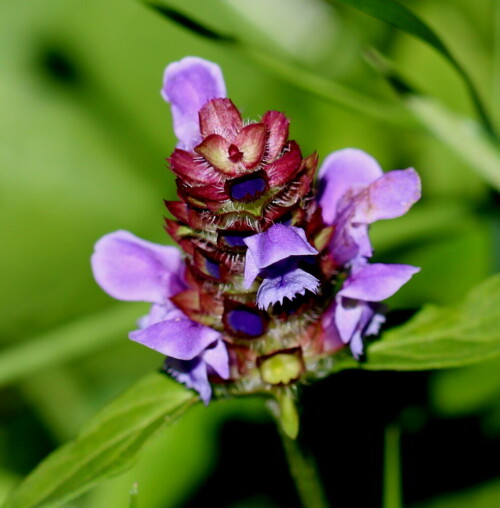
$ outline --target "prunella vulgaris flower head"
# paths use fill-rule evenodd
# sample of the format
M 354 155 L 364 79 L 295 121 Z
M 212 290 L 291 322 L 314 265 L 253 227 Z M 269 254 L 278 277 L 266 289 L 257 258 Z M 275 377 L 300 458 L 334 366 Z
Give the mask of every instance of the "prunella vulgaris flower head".
M 420 198 L 420 180 L 413 168 L 383 173 L 377 162 L 363 151 L 350 148 L 329 154 L 314 180 L 319 158 L 314 154 L 304 157 L 297 143 L 288 139 L 289 120 L 280 112 L 268 111 L 256 122 L 245 122 L 236 106 L 228 99 L 222 74 L 218 65 L 192 56 L 167 66 L 161 95 L 171 106 L 177 146 L 167 161 L 176 178 L 179 201 L 165 202 L 172 217 L 165 220 L 165 228 L 180 248 L 152 244 L 121 230 L 100 238 L 91 260 L 96 280 L 104 290 L 117 299 L 152 302 L 151 312 L 139 321 L 139 329 L 130 333 L 130 338 L 165 355 L 165 369 L 176 379 L 197 391 L 206 404 L 211 398 L 213 383 L 247 392 L 270 390 L 320 376 L 318 364 L 348 344 L 357 359 L 363 354 L 363 337 L 377 334 L 383 319 L 379 303 L 392 295 L 420 269 L 407 265 L 368 263 L 373 251 L 368 234 L 369 225 L 377 220 L 395 218 L 405 213 Z

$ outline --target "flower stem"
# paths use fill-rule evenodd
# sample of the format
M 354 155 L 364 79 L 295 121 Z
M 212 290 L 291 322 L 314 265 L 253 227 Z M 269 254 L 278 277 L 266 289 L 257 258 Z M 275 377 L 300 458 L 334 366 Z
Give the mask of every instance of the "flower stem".
M 290 472 L 293 478 L 302 504 L 304 508 L 328 508 L 329 506 L 318 473 L 315 462 L 311 456 L 307 454 L 301 449 L 297 440 L 289 438 L 281 429 L 278 422 L 278 427 L 289 466 Z
M 387 427 L 385 432 L 384 459 L 384 479 L 383 502 L 383 508 L 403 508 L 401 481 L 400 436 L 400 429 L 396 424 L 392 424 Z

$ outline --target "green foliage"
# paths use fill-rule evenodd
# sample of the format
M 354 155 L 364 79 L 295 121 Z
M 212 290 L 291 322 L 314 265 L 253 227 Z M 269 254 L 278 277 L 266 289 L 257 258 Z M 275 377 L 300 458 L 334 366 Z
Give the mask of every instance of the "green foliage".
M 11 383 L 21 379 L 35 370 L 45 369 L 96 350 L 122 338 L 133 326 L 132 316 L 138 311 L 144 309 L 144 305 L 133 304 L 117 306 L 106 311 L 85 317 L 78 321 L 51 331 L 40 336 L 11 347 L 0 352 L 0 385 Z
M 430 394 L 432 409 L 439 417 L 451 419 L 468 417 L 477 418 L 484 434 L 496 439 L 500 434 L 500 358 L 496 358 L 456 370 L 436 372 L 432 378 Z
M 414 505 L 410 508 L 497 508 L 500 497 L 500 481 L 494 480 L 476 487 L 467 489 L 462 491 L 449 494 Z
M 474 84 L 468 74 L 462 66 L 451 53 L 438 35 L 424 22 L 403 5 L 393 0 L 336 0 L 342 3 L 351 6 L 394 26 L 416 37 L 429 44 L 443 56 L 447 59 L 450 64 L 454 66 L 458 73 L 462 76 L 483 123 L 488 131 L 493 132 L 493 126 Z
M 489 279 L 473 290 L 463 302 L 458 305 L 447 307 L 427 306 L 405 325 L 385 332 L 382 339 L 370 345 L 367 352 L 368 360 L 362 367 L 371 370 L 416 370 L 455 367 L 474 363 L 500 354 L 500 274 Z
M 398 104 L 384 100 L 375 100 L 368 95 L 355 90 L 340 83 L 326 78 L 305 68 L 298 69 L 296 62 L 291 62 L 258 47 L 247 43 L 240 39 L 217 31 L 212 28 L 173 8 L 151 4 L 149 5 L 161 15 L 200 36 L 226 44 L 234 50 L 256 63 L 277 78 L 295 87 L 326 100 L 385 122 L 396 124 L 411 124 L 412 120 Z
M 138 500 L 139 508 L 175 508 L 182 505 L 189 493 L 197 490 L 215 468 L 221 441 L 221 428 L 228 419 L 236 418 L 257 424 L 269 421 L 269 416 L 264 406 L 262 399 L 254 397 L 213 401 L 208 408 L 201 404 L 196 405 L 183 415 L 181 420 L 158 433 L 153 442 L 142 450 L 134 467 L 118 477 L 103 482 L 79 500 L 89 507 L 126 507 L 129 499 L 129 489 L 136 482 L 139 490 Z
M 498 51 L 500 47 L 500 4 L 462 0 L 405 2 L 437 30 L 433 33 L 407 13 L 392 20 L 401 32 L 359 16 L 354 9 L 332 10 L 333 50 L 311 61 L 284 59 L 272 51 L 246 19 L 230 13 L 227 0 L 168 0 L 178 12 L 188 10 L 197 19 L 217 28 L 212 34 L 231 34 L 221 44 L 197 30 L 179 29 L 179 23 L 167 23 L 137 1 L 75 2 L 55 0 L 33 3 L 6 0 L 0 4 L 0 58 L 3 72 L 0 84 L 0 228 L 1 232 L 0 354 L 0 505 L 11 489 L 48 450 L 72 435 L 96 408 L 162 362 L 159 356 L 126 341 L 126 333 L 144 310 L 128 303 L 114 309 L 91 278 L 88 260 L 95 240 L 104 233 L 121 227 L 153 241 L 169 242 L 161 230 L 162 198 L 174 199 L 173 178 L 164 168 L 164 161 L 175 145 L 167 106 L 158 98 L 162 71 L 167 63 L 191 53 L 216 61 L 222 65 L 230 93 L 250 119 L 269 109 L 283 110 L 291 119 L 292 135 L 308 153 L 317 149 L 322 159 L 333 149 L 355 145 L 372 153 L 386 169 L 414 165 L 423 178 L 423 201 L 403 218 L 374 225 L 373 240 L 381 261 L 414 263 L 424 270 L 390 302 L 390 308 L 415 307 L 430 301 L 444 306 L 457 300 L 492 271 L 500 237 L 489 187 L 498 187 L 498 150 L 472 118 L 460 79 L 432 47 L 442 41 L 476 80 L 493 113 L 500 111 Z M 214 404 L 207 411 L 201 404 L 144 450 L 138 463 L 124 475 L 101 484 L 86 495 L 65 504 L 69 508 L 121 508 L 128 506 L 130 486 L 139 480 L 140 508 L 163 508 L 181 505 L 210 471 L 219 446 L 213 424 L 232 418 L 252 419 L 253 412 L 239 406 L 232 411 L 219 411 L 223 404 Z M 385 334 L 381 351 L 369 345 L 370 358 L 382 368 L 402 362 L 425 364 L 423 349 L 429 346 L 433 365 L 441 348 L 453 346 L 463 356 L 469 347 L 475 360 L 494 348 L 493 336 L 480 335 L 486 326 L 471 320 L 478 329 L 467 328 L 457 309 L 474 314 L 463 305 L 423 310 L 429 322 L 417 326 L 420 318 Z M 432 417 L 479 417 L 485 436 L 500 431 L 500 373 L 498 357 L 469 367 L 436 373 L 431 387 Z M 366 46 L 381 48 L 425 94 L 394 97 L 359 57 Z M 428 507 L 498 506 L 498 481 L 421 504 Z M 56 478 L 41 477 L 38 469 L 26 485 L 38 485 L 41 495 Z M 273 26 L 273 33 L 290 32 L 289 9 Z M 378 18 L 395 16 L 393 4 L 384 0 Z M 473 333 L 473 343 L 457 340 L 455 333 Z M 257 493 L 248 506 L 264 505 L 267 498 Z M 55 458 L 74 449 L 75 441 L 55 454 Z M 320 37 L 314 26 L 309 27 L 310 39 Z M 305 9 L 299 20 L 302 27 L 308 22 Z M 427 345 L 422 334 L 434 327 Z M 419 348 L 404 341 L 410 339 L 422 341 Z M 484 321 L 486 308 L 475 312 Z M 14 459 L 26 456 L 22 466 Z M 103 480 L 112 472 L 101 470 Z
M 148 5 L 160 14 L 183 26 L 187 29 L 192 31 L 200 36 L 220 42 L 237 42 L 234 37 L 222 34 L 196 21 L 177 10 L 167 6 L 150 3 Z
M 128 469 L 135 461 L 138 453 L 152 435 L 172 422 L 199 399 L 195 394 L 166 376 L 160 373 L 149 375 L 112 403 L 94 418 L 76 439 L 58 450 L 41 463 L 13 494 L 11 498 L 5 503 L 4 508 L 19 508 L 52 507 L 59 506 L 90 488 L 103 479 L 114 476 Z
M 405 98 L 408 107 L 431 131 L 474 169 L 486 181 L 500 191 L 500 171 L 499 167 L 500 151 L 498 144 L 494 143 L 490 137 L 480 126 L 476 125 L 468 119 L 459 116 L 448 110 L 443 106 L 430 98 L 414 95 Z
M 129 508 L 138 508 L 138 493 L 139 495 L 138 487 L 136 483 L 135 482 L 130 491 L 130 504 Z
M 445 307 L 428 305 L 406 324 L 386 331 L 379 340 L 372 343 L 366 348 L 367 361 L 359 364 L 350 359 L 340 360 L 332 369 L 336 371 L 358 366 L 366 370 L 395 370 L 402 371 L 436 369 L 464 366 L 500 355 L 500 275 L 496 275 L 487 280 L 472 291 L 461 304 Z
M 370 52 L 368 59 L 378 72 L 382 74 L 400 95 L 407 107 L 422 124 L 439 139 L 450 148 L 493 187 L 500 190 L 500 172 L 498 164 L 500 157 L 500 149 L 497 141 L 480 125 L 449 110 L 436 100 L 421 94 L 416 91 L 395 68 L 393 64 L 375 52 Z
M 402 104 L 380 98 L 375 100 L 370 96 L 305 68 L 298 68 L 297 62 L 290 62 L 235 37 L 215 30 L 174 8 L 153 4 L 149 5 L 165 18 L 202 37 L 227 45 L 283 81 L 325 100 L 342 106 L 384 122 L 414 127 L 416 120 L 446 144 L 475 171 L 500 190 L 500 172 L 498 168 L 499 149 L 492 141 L 493 127 L 475 87 L 469 76 L 438 36 L 423 21 L 402 5 L 390 0 L 339 0 L 415 36 L 431 45 L 452 64 L 465 81 L 484 127 L 472 125 L 470 119 L 461 118 L 427 97 L 418 97 L 402 80 L 398 79 L 398 86 L 404 86 L 405 92 Z M 402 105 L 406 106 L 407 111 L 403 110 Z M 333 4 L 334 0 L 327 0 Z

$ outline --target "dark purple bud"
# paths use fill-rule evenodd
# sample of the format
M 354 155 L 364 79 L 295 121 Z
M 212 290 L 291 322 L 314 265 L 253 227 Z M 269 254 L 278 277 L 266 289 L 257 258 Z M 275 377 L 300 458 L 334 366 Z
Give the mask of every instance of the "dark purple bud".
M 227 248 L 234 251 L 241 252 L 245 251 L 247 247 L 243 240 L 248 237 L 256 233 L 253 231 L 221 230 L 219 230 L 218 233 L 217 243 L 219 247 Z
M 206 268 L 209 274 L 213 277 L 217 279 L 221 278 L 220 277 L 220 265 L 216 262 L 207 258 L 206 259 Z
M 251 339 L 257 338 L 263 335 L 267 329 L 267 316 L 256 308 L 250 307 L 233 302 L 226 302 L 223 318 L 224 325 L 227 332 L 235 337 Z
M 268 188 L 267 177 L 264 171 L 260 170 L 253 173 L 227 181 L 227 191 L 230 197 L 234 201 L 249 202 L 257 200 Z

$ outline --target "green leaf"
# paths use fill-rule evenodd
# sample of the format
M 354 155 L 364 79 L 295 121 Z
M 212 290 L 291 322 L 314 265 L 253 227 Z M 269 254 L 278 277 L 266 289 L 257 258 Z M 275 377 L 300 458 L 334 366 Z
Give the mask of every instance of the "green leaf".
M 213 401 L 208 410 L 202 404 L 198 404 L 182 416 L 182 421 L 171 426 L 142 451 L 136 465 L 124 474 L 101 484 L 85 497 L 85 508 L 123 508 L 128 507 L 130 486 L 137 482 L 139 489 L 138 503 L 140 508 L 177 508 L 185 504 L 187 493 L 195 492 L 214 470 L 219 452 L 219 438 L 223 429 L 224 422 L 230 419 L 235 419 L 262 424 L 269 423 L 270 419 L 261 397 L 239 397 Z
M 7 470 L 0 466 L 0 504 L 6 499 L 8 494 L 12 489 L 17 482 L 18 484 L 19 478 L 15 474 L 9 470 Z
M 500 407 L 500 357 L 460 369 L 438 372 L 431 379 L 430 391 L 432 407 L 440 416 L 453 417 L 468 415 L 475 413 L 483 415 Z
M 144 304 L 130 304 L 113 307 L 106 310 L 83 318 L 50 331 L 37 337 L 32 338 L 0 351 L 0 386 L 17 381 L 31 374 L 35 371 L 50 367 L 83 356 L 106 346 L 123 338 L 129 330 L 133 328 L 133 316 L 141 314 Z
M 378 98 L 374 98 L 347 86 L 302 67 L 298 64 L 275 56 L 266 51 L 246 45 L 239 45 L 236 49 L 273 75 L 282 81 L 329 102 L 346 108 L 353 111 L 399 127 L 415 127 L 417 122 L 398 103 Z
M 373 370 L 387 369 L 394 370 L 417 370 L 460 366 L 474 363 L 500 354 L 500 275 L 496 275 L 474 289 L 462 303 L 455 306 L 442 308 L 435 306 L 427 306 L 417 316 L 401 327 L 388 331 L 381 340 L 373 343 L 367 350 L 368 361 L 362 368 Z
M 198 400 L 198 396 L 181 385 L 162 374 L 156 373 L 146 377 L 114 401 L 93 419 L 76 439 L 54 452 L 33 471 L 7 501 L 3 508 L 45 508 L 59 506 L 87 490 L 99 482 L 123 472 L 133 465 L 138 453 L 151 436 L 180 416 Z
M 456 367 L 475 363 L 500 354 L 500 274 L 492 277 L 474 289 L 461 304 L 447 307 L 427 306 L 405 325 L 390 330 L 384 333 L 381 339 L 370 344 L 367 348 L 367 362 L 359 364 L 350 358 L 341 359 L 333 368 L 334 371 L 357 367 L 369 370 L 387 370 L 410 371 Z
M 369 15 L 387 23 L 405 32 L 414 36 L 430 45 L 444 57 L 453 66 L 463 79 L 471 96 L 472 100 L 485 127 L 489 133 L 494 133 L 494 128 L 473 82 L 465 70 L 452 54 L 437 34 L 425 23 L 411 11 L 403 5 L 391 0 L 335 0 L 337 1 L 355 8 Z M 327 0 L 333 4 L 334 0 Z

